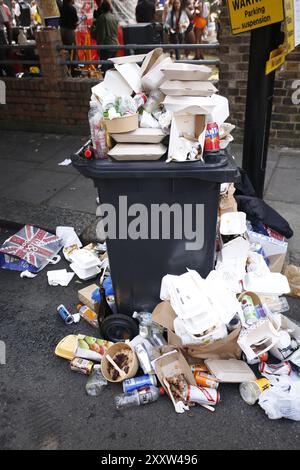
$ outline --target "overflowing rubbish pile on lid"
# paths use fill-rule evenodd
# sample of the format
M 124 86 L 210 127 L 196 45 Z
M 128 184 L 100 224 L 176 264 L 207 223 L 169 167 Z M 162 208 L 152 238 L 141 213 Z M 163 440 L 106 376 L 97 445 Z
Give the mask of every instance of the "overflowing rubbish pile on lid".
M 80 155 L 84 158 L 109 159 L 120 161 L 153 161 L 161 159 L 168 162 L 174 161 L 178 162 L 199 161 L 210 164 L 212 152 L 215 160 L 223 155 L 226 148 L 233 139 L 231 135 L 234 126 L 226 122 L 229 116 L 228 100 L 218 94 L 218 90 L 210 80 L 213 72 L 208 66 L 176 63 L 158 47 L 144 56 L 136 56 L 136 61 L 142 61 L 141 67 L 134 60 L 134 55 L 113 60 L 115 69 L 107 71 L 104 80 L 92 88 L 89 118 L 91 133 L 91 141 L 82 150 Z

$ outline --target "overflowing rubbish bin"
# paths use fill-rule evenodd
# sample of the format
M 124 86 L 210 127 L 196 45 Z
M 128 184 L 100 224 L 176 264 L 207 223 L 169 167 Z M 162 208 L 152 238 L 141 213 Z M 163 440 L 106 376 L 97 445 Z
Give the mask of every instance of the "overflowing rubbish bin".
M 188 268 L 196 270 L 205 278 L 214 267 L 217 216 L 221 183 L 235 181 L 238 176 L 237 167 L 229 156 L 218 163 L 210 165 L 200 162 L 190 162 L 184 165 L 177 163 L 170 165 L 163 161 L 153 162 L 113 162 L 101 160 L 86 161 L 75 157 L 72 164 L 85 176 L 92 179 L 99 192 L 100 204 L 110 204 L 116 209 L 116 239 L 108 238 L 107 243 L 111 273 L 119 312 L 131 314 L 135 311 L 152 311 L 159 299 L 159 290 L 162 277 L 167 274 L 179 275 Z M 127 221 L 126 229 L 134 218 L 126 214 L 129 208 L 134 208 L 135 204 L 143 205 L 148 216 L 147 226 L 139 228 L 143 238 L 133 239 L 126 233 L 118 233 L 120 218 Z M 189 239 L 193 232 L 195 235 L 194 240 Z M 181 225 L 182 231 L 178 230 L 178 224 Z M 159 237 L 156 229 L 159 224 Z M 158 216 L 158 205 L 160 210 Z

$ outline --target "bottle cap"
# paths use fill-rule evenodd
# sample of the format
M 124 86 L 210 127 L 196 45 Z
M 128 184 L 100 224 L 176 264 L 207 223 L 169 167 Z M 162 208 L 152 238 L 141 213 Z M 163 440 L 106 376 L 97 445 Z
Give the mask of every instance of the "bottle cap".
M 82 306 L 83 308 L 83 304 L 80 304 L 80 303 L 76 305 L 76 309 L 79 311 L 81 308 Z
M 160 387 L 159 390 L 160 395 L 165 395 L 166 393 L 165 389 L 162 387 Z
M 91 150 L 90 149 L 86 149 L 84 153 L 85 158 L 90 159 L 92 156 L 93 155 Z
M 95 364 L 93 368 L 95 370 L 101 370 L 101 365 L 99 364 Z

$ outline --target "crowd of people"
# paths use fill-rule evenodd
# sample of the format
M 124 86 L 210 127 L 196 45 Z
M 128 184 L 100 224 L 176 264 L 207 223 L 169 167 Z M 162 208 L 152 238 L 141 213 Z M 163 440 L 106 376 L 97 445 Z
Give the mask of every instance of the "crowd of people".
M 200 0 L 138 0 L 136 8 L 136 23 L 154 23 L 157 19 L 157 8 L 163 9 L 160 21 L 171 44 L 201 44 L 205 28 L 212 15 L 211 7 L 220 5 L 221 0 L 208 1 Z M 40 25 L 42 21 L 36 0 L 29 1 L 25 0 L 12 0 L 7 4 L 8 0 L 0 0 L 0 44 L 6 44 L 11 42 L 12 38 L 11 30 L 15 27 L 26 28 Z M 96 7 L 93 15 L 94 19 L 91 28 L 91 35 L 98 45 L 114 46 L 118 44 L 118 20 L 113 9 L 112 0 L 95 0 Z M 56 0 L 60 13 L 59 21 L 63 45 L 76 45 L 76 32 L 81 20 L 73 0 Z M 105 60 L 115 55 L 115 51 L 107 49 L 101 52 L 101 59 Z M 195 49 L 195 59 L 204 59 L 201 49 Z M 190 51 L 185 51 L 187 57 Z
M 200 0 L 165 0 L 162 20 L 165 30 L 168 32 L 170 44 L 201 44 L 203 39 L 204 31 L 211 16 L 214 21 L 216 17 L 211 10 L 211 7 L 217 7 L 221 4 L 221 0 L 216 0 L 212 2 Z M 143 23 L 154 22 L 156 17 L 157 0 L 138 0 L 136 11 L 136 22 Z M 195 59 L 203 59 L 203 53 L 197 48 L 195 55 Z

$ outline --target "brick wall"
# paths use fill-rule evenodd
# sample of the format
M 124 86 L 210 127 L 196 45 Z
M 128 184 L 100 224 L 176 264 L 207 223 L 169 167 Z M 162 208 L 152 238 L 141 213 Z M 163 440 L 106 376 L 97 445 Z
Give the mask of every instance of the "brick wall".
M 219 85 L 220 93 L 228 97 L 230 104 L 230 110 L 231 114 L 230 121 L 238 127 L 234 132 L 236 142 L 242 143 L 244 130 L 244 117 L 246 100 L 248 68 L 250 37 L 250 33 L 245 33 L 235 36 L 231 34 L 227 7 L 226 3 L 222 8 L 221 22 L 220 53 L 221 64 L 220 67 L 220 83 Z M 300 79 L 300 46 L 288 56 L 284 67 L 276 72 L 273 106 L 273 111 L 269 145 L 273 147 L 283 147 L 300 148 L 300 104 L 293 104 L 292 97 L 296 90 L 292 88 L 293 84 L 300 90 L 300 80 L 297 85 L 295 81 Z M 298 94 L 298 102 L 300 98 L 300 91 Z
M 47 79 L 32 78 L 18 79 L 8 78 L 4 80 L 6 83 L 7 105 L 1 105 L 0 122 L 0 129 L 13 129 L 60 133 L 80 133 L 84 134 L 88 133 L 88 123 L 87 116 L 91 92 L 91 86 L 94 86 L 96 80 L 84 79 L 75 79 L 69 78 L 55 82 L 50 83 Z
M 6 105 L 1 105 L 0 122 L 0 128 L 28 130 L 50 132 L 73 133 L 88 133 L 88 122 L 87 117 L 91 92 L 91 88 L 99 81 L 85 78 L 68 78 L 67 69 L 57 62 L 64 57 L 64 52 L 57 52 L 57 45 L 61 44 L 60 33 L 56 30 L 40 31 L 36 37 L 39 56 L 43 78 L 6 78 Z

